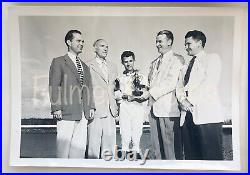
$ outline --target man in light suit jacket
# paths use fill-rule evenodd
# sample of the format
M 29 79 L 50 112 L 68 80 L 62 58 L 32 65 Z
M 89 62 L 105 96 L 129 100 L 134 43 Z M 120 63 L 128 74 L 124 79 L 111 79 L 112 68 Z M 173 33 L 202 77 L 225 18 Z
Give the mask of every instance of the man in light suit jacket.
M 151 109 L 149 119 L 152 141 L 156 159 L 182 159 L 182 147 L 180 131 L 179 122 L 180 116 L 180 112 L 178 108 L 178 104 L 176 96 L 175 91 L 177 84 L 179 75 L 185 59 L 181 56 L 176 54 L 172 51 L 172 46 L 174 38 L 172 32 L 167 30 L 163 30 L 158 33 L 156 37 L 156 46 L 160 55 L 159 57 L 154 60 L 151 64 L 150 71 L 148 78 L 150 87 L 148 93 L 144 93 L 143 95 L 145 99 L 149 98 L 149 102 Z
M 96 109 L 94 119 L 89 123 L 88 128 L 88 137 L 89 141 L 88 148 L 88 158 L 97 159 L 101 157 L 103 151 L 107 151 L 113 152 L 116 142 L 116 128 L 115 119 L 118 115 L 118 107 L 114 96 L 115 80 L 117 77 L 117 70 L 115 65 L 106 59 L 108 52 L 108 45 L 106 41 L 102 39 L 98 39 L 93 45 L 95 49 L 96 57 L 88 63 L 89 65 L 92 77 L 93 87 L 94 90 L 93 93 L 95 104 Z
M 52 62 L 50 67 L 49 78 L 50 94 L 51 106 L 51 112 L 54 118 L 58 120 L 57 123 L 57 158 L 84 158 L 85 154 L 87 138 L 87 119 L 93 118 L 94 114 L 93 92 L 90 71 L 86 64 L 79 59 L 78 55 L 82 52 L 83 46 L 83 41 L 82 36 L 80 31 L 76 30 L 70 30 L 65 37 L 65 42 L 68 48 L 68 53 L 65 55 L 60 57 L 54 58 Z
M 207 54 L 204 50 L 206 40 L 206 36 L 200 31 L 193 30 L 187 33 L 185 37 L 185 44 L 186 50 L 189 56 L 193 56 L 191 60 L 187 62 L 183 68 L 179 81 L 177 91 L 177 96 L 182 110 L 181 121 L 180 125 L 182 126 L 184 146 L 185 159 L 198 160 L 223 160 L 222 149 L 222 131 L 223 113 L 218 92 L 218 85 L 220 80 L 221 68 L 221 64 L 220 57 L 216 54 Z

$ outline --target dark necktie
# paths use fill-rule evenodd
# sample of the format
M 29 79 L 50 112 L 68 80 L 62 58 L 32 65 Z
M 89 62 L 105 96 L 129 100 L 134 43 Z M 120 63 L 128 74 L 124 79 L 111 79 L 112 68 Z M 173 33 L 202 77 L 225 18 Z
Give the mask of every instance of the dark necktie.
M 83 84 L 83 71 L 80 61 L 78 57 L 76 57 L 77 70 L 80 77 L 80 82 L 82 86 Z
M 191 71 L 196 57 L 195 55 L 191 60 L 190 62 L 187 70 L 184 78 L 184 86 L 186 86 L 189 80 Z
M 162 56 L 160 56 L 158 61 L 157 64 L 157 68 L 156 66 L 157 70 L 158 70 L 162 62 Z

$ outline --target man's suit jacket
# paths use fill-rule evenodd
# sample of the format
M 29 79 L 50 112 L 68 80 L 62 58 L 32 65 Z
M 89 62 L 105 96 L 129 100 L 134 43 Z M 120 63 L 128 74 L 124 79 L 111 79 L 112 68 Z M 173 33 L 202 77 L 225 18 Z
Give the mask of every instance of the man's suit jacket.
M 151 96 L 150 100 L 149 101 L 153 107 L 153 112 L 156 117 L 178 117 L 180 116 L 180 112 L 178 108 L 178 104 L 176 96 L 175 91 L 177 84 L 179 75 L 182 67 L 184 63 L 184 58 L 181 56 L 176 54 L 171 51 L 168 54 L 162 58 L 162 62 L 157 71 L 157 67 L 158 61 L 161 56 L 154 60 L 151 64 L 149 76 L 149 78 L 148 76 L 150 88 L 149 92 Z
M 95 103 L 96 110 L 95 113 L 95 118 L 103 118 L 111 115 L 114 117 L 116 117 L 118 113 L 118 107 L 115 99 L 114 92 L 115 84 L 115 80 L 117 77 L 117 70 L 115 65 L 108 61 L 106 61 L 107 65 L 108 73 L 108 79 L 106 79 L 103 73 L 96 60 L 95 58 L 87 63 L 89 66 L 92 77 L 93 91 L 93 95 Z
M 50 96 L 51 104 L 51 109 L 52 113 L 56 111 L 61 110 L 62 112 L 62 116 L 63 120 L 82 120 L 82 113 L 84 109 L 85 117 L 89 117 L 90 113 L 90 109 L 95 107 L 93 99 L 93 91 L 91 77 L 90 70 L 86 64 L 81 61 L 83 68 L 83 72 L 84 82 L 82 88 L 80 82 L 80 77 L 78 73 L 77 69 L 73 62 L 69 57 L 67 53 L 66 55 L 56 58 L 54 58 L 52 62 L 50 67 L 49 78 Z
M 190 103 L 194 106 L 192 116 L 193 114 L 193 120 L 195 124 L 202 124 L 223 122 L 224 119 L 223 110 L 219 97 L 218 86 L 220 80 L 221 70 L 221 64 L 220 57 L 216 54 L 208 54 L 203 51 L 197 55 L 191 71 L 189 80 L 186 86 L 184 86 L 184 77 L 188 68 L 189 62 L 184 65 L 182 72 L 179 79 L 178 86 L 176 93 L 177 93 L 177 97 L 180 102 L 186 98 Z M 182 111 L 181 114 L 181 127 L 183 124 L 186 116 L 186 112 Z M 185 91 L 189 92 L 187 96 Z

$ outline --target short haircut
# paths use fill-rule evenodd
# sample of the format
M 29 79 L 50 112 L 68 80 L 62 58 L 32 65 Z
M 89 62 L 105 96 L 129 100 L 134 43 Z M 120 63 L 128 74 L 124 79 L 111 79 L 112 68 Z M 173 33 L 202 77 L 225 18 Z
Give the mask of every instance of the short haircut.
M 133 52 L 131 51 L 124 51 L 121 56 L 121 61 L 123 62 L 124 61 L 124 57 L 128 57 L 132 56 L 133 60 L 135 60 L 135 56 Z
M 200 41 L 201 39 L 202 43 L 202 47 L 204 48 L 206 43 L 206 37 L 204 33 L 200 31 L 194 30 L 193 31 L 189 31 L 185 36 L 185 39 L 191 37 L 195 40 Z
M 171 43 L 172 46 L 174 39 L 173 33 L 171 31 L 167 30 L 163 30 L 159 32 L 158 31 L 157 36 L 162 35 L 166 35 L 167 39 L 171 39 L 172 42 Z
M 71 42 L 74 36 L 72 35 L 75 33 L 77 33 L 81 35 L 81 32 L 78 30 L 72 30 L 68 31 L 65 37 L 65 43 L 68 47 L 67 41 L 70 40 Z
M 98 39 L 93 43 L 93 47 L 96 47 L 96 44 L 100 41 L 106 41 L 103 39 Z

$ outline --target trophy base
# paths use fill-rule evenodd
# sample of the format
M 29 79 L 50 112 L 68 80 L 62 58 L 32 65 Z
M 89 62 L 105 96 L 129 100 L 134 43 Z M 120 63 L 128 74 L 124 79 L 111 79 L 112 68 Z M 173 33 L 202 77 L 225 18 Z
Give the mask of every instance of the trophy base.
M 141 91 L 132 91 L 133 96 L 137 96 L 137 97 L 142 95 L 144 93 Z

